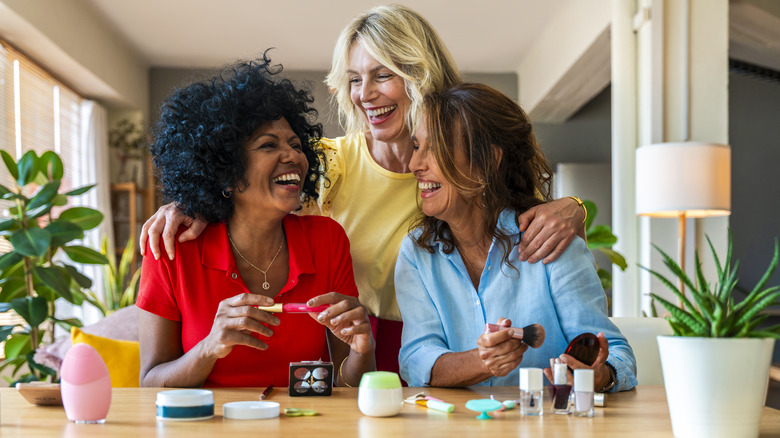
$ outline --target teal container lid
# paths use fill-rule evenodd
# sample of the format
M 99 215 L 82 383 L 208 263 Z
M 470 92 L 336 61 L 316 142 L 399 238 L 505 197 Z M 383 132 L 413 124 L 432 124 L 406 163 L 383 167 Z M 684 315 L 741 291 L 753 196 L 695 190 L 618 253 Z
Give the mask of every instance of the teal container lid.
M 400 388 L 401 386 L 400 379 L 397 373 L 382 371 L 376 371 L 372 372 L 363 373 L 359 386 L 362 388 L 375 389 L 387 389 Z

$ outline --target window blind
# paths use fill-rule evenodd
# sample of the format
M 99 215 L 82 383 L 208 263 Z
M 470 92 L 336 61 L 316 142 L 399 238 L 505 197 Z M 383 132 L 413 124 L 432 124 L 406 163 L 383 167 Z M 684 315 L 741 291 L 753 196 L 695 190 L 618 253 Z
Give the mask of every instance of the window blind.
M 23 54 L 5 42 L 0 41 L 0 147 L 16 159 L 29 150 L 34 150 L 39 155 L 48 150 L 53 150 L 59 154 L 63 162 L 65 176 L 60 189 L 66 191 L 76 187 L 72 180 L 82 173 L 80 154 L 81 142 L 79 137 L 81 130 L 80 110 L 82 98 L 75 92 Z M 0 174 L 0 183 L 9 188 L 15 188 L 15 182 L 3 165 Z M 0 313 L 0 325 L 23 322 L 19 317 L 10 312 Z M 4 239 L 0 239 L 0 254 L 7 252 L 11 249 L 10 244 Z M 6 201 L 0 201 L 0 210 L 5 217 L 10 203 Z

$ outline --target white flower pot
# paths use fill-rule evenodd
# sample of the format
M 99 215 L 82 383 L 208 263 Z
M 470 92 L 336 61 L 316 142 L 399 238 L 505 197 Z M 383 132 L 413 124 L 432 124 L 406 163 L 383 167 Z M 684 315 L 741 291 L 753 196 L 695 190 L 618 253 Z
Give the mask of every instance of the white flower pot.
M 709 438 L 726 437 L 758 437 L 760 419 L 766 396 L 768 377 L 774 343 L 774 339 L 730 338 L 710 338 L 658 336 L 658 344 L 673 432 L 676 437 L 705 437 Z

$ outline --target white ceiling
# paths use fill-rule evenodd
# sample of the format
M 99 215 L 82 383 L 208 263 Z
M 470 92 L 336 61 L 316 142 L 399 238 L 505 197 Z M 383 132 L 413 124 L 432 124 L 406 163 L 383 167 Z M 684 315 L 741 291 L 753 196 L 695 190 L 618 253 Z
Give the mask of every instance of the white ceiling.
M 270 57 L 291 70 L 328 70 L 334 44 L 340 31 L 353 17 L 375 5 L 384 3 L 358 0 L 113 0 L 85 0 L 110 22 L 152 67 L 213 68 L 240 58 L 245 59 L 258 56 L 265 48 L 276 47 Z M 437 30 L 451 51 L 461 70 L 469 72 L 515 72 L 525 53 L 553 16 L 573 0 L 403 0 L 397 2 L 410 7 L 426 17 Z

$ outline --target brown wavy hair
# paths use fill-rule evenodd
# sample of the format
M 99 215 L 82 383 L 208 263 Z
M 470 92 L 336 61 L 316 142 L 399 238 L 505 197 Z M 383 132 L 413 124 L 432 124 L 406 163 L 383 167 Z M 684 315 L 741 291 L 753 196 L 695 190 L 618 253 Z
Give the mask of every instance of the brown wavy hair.
M 425 99 L 423 112 L 428 135 L 429 149 L 446 179 L 464 199 L 477 205 L 483 212 L 483 224 L 487 234 L 497 239 L 504 252 L 503 261 L 507 263 L 513 243 L 504 231 L 496 226 L 502 210 L 509 209 L 519 214 L 534 206 L 550 200 L 551 169 L 535 138 L 529 118 L 517 103 L 497 90 L 482 84 L 462 83 L 443 92 L 430 94 Z M 433 242 L 442 242 L 445 254 L 453 253 L 455 243 L 447 223 L 433 217 L 421 215 L 412 223 L 412 229 L 421 228 L 416 244 L 433 254 Z M 458 148 L 466 158 L 467 169 L 457 165 L 455 157 Z

